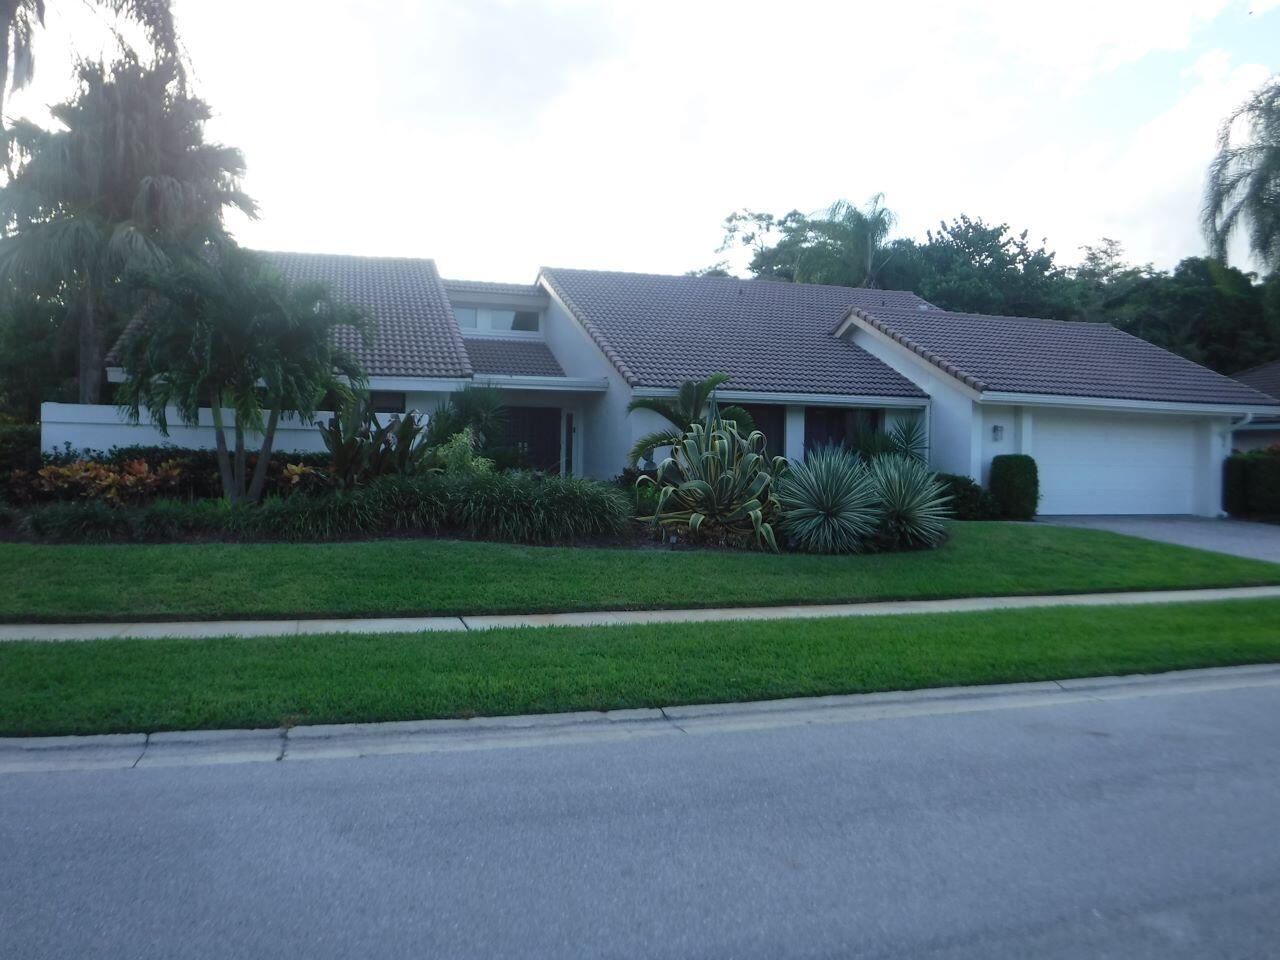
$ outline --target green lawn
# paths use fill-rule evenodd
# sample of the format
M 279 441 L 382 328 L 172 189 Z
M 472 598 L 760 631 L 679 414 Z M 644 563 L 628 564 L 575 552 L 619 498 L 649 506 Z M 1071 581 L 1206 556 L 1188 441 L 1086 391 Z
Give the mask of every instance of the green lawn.
M 147 640 L 0 644 L 0 735 L 42 735 L 175 729 L 263 727 L 299 723 L 348 722 L 654 706 L 1145 672 L 1280 660 L 1280 598 L 1193 604 L 1083 608 L 1068 607 L 994 612 L 661 626 L 535 629 L 386 636 L 307 636 L 271 639 Z
M 733 552 L 524 547 L 504 544 L 427 540 L 376 541 L 323 544 L 210 544 L 63 546 L 0 543 L 0 621 L 458 614 L 752 605 L 1248 585 L 1280 583 L 1280 566 L 1096 531 L 1029 524 L 966 523 L 953 525 L 953 538 L 937 551 L 850 557 L 830 557 Z

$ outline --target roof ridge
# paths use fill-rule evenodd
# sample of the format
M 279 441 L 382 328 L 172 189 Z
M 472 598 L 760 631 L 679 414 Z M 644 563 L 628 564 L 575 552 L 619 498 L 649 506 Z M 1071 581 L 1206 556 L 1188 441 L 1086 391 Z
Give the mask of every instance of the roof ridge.
M 913 297 L 925 303 L 930 302 L 914 291 L 865 287 L 853 287 L 835 284 L 827 284 L 791 281 L 773 278 L 754 277 L 712 276 L 661 273 L 641 271 L 607 270 L 584 268 L 542 266 L 539 272 L 554 271 L 668 280 L 733 282 L 775 286 L 790 289 L 812 289 L 848 291 L 869 294 L 893 294 Z M 930 303 L 932 309 L 940 309 Z
M 271 256 L 302 257 L 319 257 L 351 260 L 374 261 L 388 261 L 435 265 L 434 259 L 427 257 L 412 257 L 397 255 L 363 254 L 297 251 L 255 249 L 249 252 Z

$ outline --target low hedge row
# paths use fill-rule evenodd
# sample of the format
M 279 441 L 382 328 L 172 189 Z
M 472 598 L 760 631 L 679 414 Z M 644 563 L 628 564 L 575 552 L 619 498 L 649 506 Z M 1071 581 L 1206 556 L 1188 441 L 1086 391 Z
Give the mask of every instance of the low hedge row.
M 451 534 L 480 539 L 540 544 L 567 543 L 616 537 L 627 531 L 632 512 L 629 498 L 614 486 L 577 477 L 544 476 L 522 472 L 437 474 L 420 477 L 385 477 L 355 490 L 272 498 L 257 506 L 234 506 L 222 501 L 161 500 L 142 506 L 112 506 L 96 501 L 50 503 L 10 512 L 9 519 L 22 535 L 54 542 L 158 542 L 187 539 L 320 541 L 397 533 L 409 535 Z
M 1224 462 L 1223 507 L 1232 516 L 1280 516 L 1280 451 L 1269 450 L 1233 455 Z
M 41 465 L 40 428 L 36 425 L 18 425 L 0 424 L 0 481 L 15 470 L 30 471 L 38 470 Z

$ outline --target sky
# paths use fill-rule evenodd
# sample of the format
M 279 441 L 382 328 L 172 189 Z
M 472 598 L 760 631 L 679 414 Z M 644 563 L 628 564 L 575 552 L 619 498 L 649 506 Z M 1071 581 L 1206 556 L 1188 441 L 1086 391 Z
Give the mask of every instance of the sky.
M 916 237 L 961 213 L 1027 230 L 1070 265 L 1103 236 L 1120 241 L 1129 260 L 1165 268 L 1205 250 L 1197 222 L 1205 174 L 1221 119 L 1280 68 L 1280 0 L 994 0 L 930 3 L 529 0 L 174 0 L 175 17 L 193 68 L 194 88 L 216 111 L 207 136 L 243 149 L 248 164 L 244 185 L 261 207 L 260 219 L 228 221 L 240 243 L 260 249 L 435 258 L 445 277 L 528 282 L 541 265 L 677 273 L 726 259 L 741 272 L 743 253 L 718 254 L 724 217 L 735 210 L 816 212 L 843 198 L 860 204 L 879 191 L 899 219 L 897 235 Z M 42 119 L 47 105 L 71 94 L 73 56 L 111 51 L 110 19 L 70 0 L 53 9 L 36 46 L 36 81 L 6 104 L 6 114 Z M 1232 262 L 1250 267 L 1242 244 Z

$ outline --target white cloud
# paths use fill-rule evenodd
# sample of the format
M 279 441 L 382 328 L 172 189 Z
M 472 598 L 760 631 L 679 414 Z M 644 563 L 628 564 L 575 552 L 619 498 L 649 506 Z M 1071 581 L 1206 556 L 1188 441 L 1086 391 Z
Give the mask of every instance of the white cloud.
M 840 196 L 859 201 L 882 189 L 909 234 L 962 212 L 1031 227 L 1072 260 L 1075 246 L 1106 234 L 1122 239 L 1134 257 L 1167 264 L 1200 248 L 1196 225 L 1201 176 L 1219 120 L 1267 71 L 1223 51 L 1193 54 L 1201 30 L 1228 17 L 1256 29 L 1274 0 L 1087 0 L 1054 6 L 1011 0 L 982 3 L 847 4 L 815 0 L 611 3 L 584 0 L 382 1 L 353 6 L 338 0 L 177 0 L 176 13 L 195 67 L 196 86 L 218 112 L 210 134 L 246 151 L 249 191 L 263 204 L 261 222 L 235 225 L 243 240 L 258 247 L 435 256 L 448 274 L 495 279 L 528 279 L 540 263 L 678 271 L 712 262 L 723 216 L 737 207 L 816 210 Z M 73 7 L 55 17 L 42 43 L 37 89 L 20 98 L 24 108 L 64 95 L 69 61 L 56 58 L 101 25 Z M 1169 76 L 1133 87 L 1126 72 L 1157 58 Z M 1119 125 L 1085 106 L 1111 101 L 1127 120 Z

